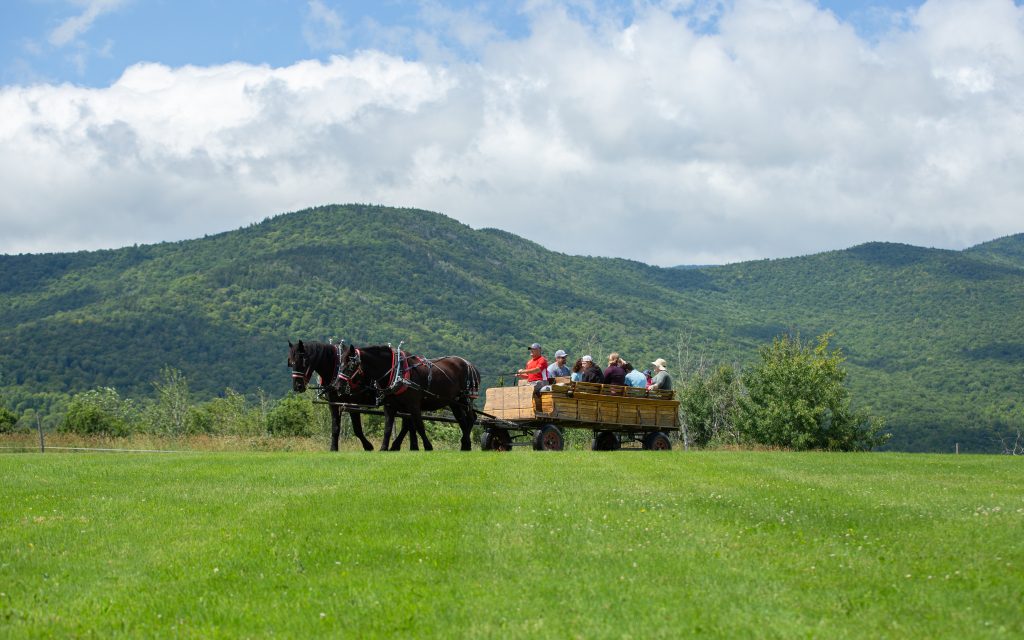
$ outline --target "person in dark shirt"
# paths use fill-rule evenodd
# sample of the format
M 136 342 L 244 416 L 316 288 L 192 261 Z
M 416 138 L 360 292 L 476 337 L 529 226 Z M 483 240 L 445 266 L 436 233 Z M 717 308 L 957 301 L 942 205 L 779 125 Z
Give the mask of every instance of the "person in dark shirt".
M 626 373 L 621 364 L 619 353 L 614 352 L 608 355 L 608 365 L 603 374 L 605 384 L 624 386 L 626 385 L 625 377 Z
M 603 375 L 599 367 L 595 365 L 591 356 L 585 355 L 582 359 L 582 367 L 583 367 L 580 380 L 582 382 L 588 382 L 603 383 L 604 381 Z

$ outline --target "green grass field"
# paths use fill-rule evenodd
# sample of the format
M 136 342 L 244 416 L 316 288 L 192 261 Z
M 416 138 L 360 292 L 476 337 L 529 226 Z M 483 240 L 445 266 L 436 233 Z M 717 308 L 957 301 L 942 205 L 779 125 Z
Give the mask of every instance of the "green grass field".
M 160 636 L 205 637 L 632 637 L 925 638 L 1021 637 L 1024 630 L 1024 460 L 1008 457 L 739 452 L 436 453 L 338 453 L 0 454 L 0 637 Z

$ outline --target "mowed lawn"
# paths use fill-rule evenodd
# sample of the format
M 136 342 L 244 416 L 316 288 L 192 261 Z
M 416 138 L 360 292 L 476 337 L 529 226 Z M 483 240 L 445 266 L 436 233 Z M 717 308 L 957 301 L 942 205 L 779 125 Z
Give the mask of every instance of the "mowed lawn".
M 1021 637 L 1024 633 L 1024 459 L 1010 457 L 744 452 L 564 452 L 340 453 L 12 454 L 0 455 L 0 637 L 150 636 L 211 637 L 615 637 L 916 638 Z

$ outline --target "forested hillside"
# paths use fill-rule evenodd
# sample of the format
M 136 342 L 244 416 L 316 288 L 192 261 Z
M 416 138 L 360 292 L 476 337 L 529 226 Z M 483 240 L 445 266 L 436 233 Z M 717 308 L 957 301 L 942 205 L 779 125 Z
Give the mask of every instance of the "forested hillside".
M 886 417 L 893 433 L 892 448 L 918 450 L 997 450 L 996 436 L 1024 426 L 1024 322 L 1024 234 L 1000 239 L 960 252 L 876 243 L 806 257 L 687 269 L 663 269 L 625 260 L 563 255 L 499 230 L 475 230 L 442 215 L 418 210 L 352 205 L 324 207 L 281 215 L 243 229 L 189 241 L 75 254 L 0 256 L 0 395 L 16 407 L 59 407 L 72 392 L 109 385 L 130 396 L 152 393 L 151 382 L 165 364 L 182 370 L 197 396 L 212 396 L 227 389 L 283 395 L 290 386 L 285 361 L 287 340 L 341 337 L 361 344 L 404 341 L 410 351 L 427 355 L 461 354 L 477 362 L 489 386 L 524 362 L 529 342 L 599 356 L 616 349 L 637 363 L 664 356 L 675 368 L 707 359 L 741 364 L 755 360 L 758 347 L 782 331 L 798 331 L 809 337 L 831 329 L 847 355 L 855 403 Z

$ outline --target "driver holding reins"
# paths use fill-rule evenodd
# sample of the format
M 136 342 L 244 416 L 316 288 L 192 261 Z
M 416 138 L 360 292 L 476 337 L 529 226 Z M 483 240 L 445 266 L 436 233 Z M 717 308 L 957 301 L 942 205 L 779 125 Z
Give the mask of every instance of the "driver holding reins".
M 524 368 L 517 370 L 517 376 L 521 377 L 520 385 L 525 385 L 534 384 L 539 381 L 545 381 L 547 377 L 548 362 L 542 354 L 541 344 L 537 343 L 533 343 L 529 348 L 529 352 L 531 357 Z

